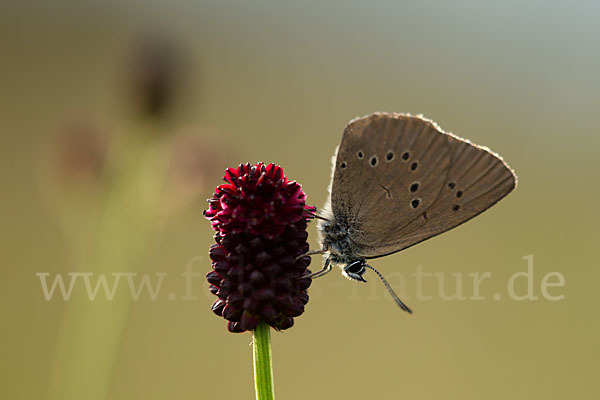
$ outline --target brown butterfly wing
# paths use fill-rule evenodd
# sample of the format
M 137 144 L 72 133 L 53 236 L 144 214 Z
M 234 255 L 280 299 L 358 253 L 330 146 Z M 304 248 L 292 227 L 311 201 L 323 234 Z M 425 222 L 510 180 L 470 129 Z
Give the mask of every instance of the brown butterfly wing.
M 351 236 L 357 255 L 367 258 L 377 257 L 399 251 L 459 225 L 489 208 L 512 190 L 516 183 L 516 177 L 508 166 L 497 156 L 487 150 L 444 132 L 433 122 L 420 117 L 397 114 L 374 114 L 354 121 L 346 127 L 337 156 L 331 197 L 333 210 L 336 217 L 348 221 L 353 228 Z

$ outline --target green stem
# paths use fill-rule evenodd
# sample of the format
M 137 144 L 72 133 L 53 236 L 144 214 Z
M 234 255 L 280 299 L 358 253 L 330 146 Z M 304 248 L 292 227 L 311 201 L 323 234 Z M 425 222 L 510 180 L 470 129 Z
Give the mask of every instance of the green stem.
M 270 326 L 262 321 L 253 332 L 253 344 L 255 387 L 257 400 L 274 400 L 273 376 L 270 333 Z

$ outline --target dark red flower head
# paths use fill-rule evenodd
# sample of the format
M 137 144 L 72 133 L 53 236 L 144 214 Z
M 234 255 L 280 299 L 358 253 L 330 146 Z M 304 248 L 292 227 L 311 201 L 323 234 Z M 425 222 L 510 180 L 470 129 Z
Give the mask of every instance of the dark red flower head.
M 306 277 L 309 272 L 310 257 L 298 257 L 307 252 L 309 247 L 307 241 L 307 223 L 316 208 L 305 205 L 306 196 L 298 183 L 286 179 L 281 168 L 273 164 L 258 163 L 254 166 L 247 164 L 227 169 L 224 178 L 227 183 L 217 187 L 216 192 L 209 202 L 209 208 L 204 214 L 216 232 L 215 239 L 217 243 L 211 246 L 210 255 L 213 270 L 207 276 L 211 292 L 219 298 L 211 305 L 214 312 L 228 320 L 228 331 L 241 332 L 255 329 L 259 322 L 264 321 L 279 331 L 293 326 L 293 318 L 301 315 L 308 300 L 307 288 L 311 285 L 311 279 Z

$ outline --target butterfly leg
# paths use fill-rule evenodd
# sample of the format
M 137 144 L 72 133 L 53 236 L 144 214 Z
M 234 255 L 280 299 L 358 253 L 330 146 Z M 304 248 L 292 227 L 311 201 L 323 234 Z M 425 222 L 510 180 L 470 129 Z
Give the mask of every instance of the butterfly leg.
M 330 221 L 330 220 L 317 214 L 315 213 L 317 212 L 312 212 L 308 211 L 309 215 L 314 218 L 326 221 Z
M 330 258 L 327 258 L 324 265 L 322 269 L 316 272 L 310 274 L 305 276 L 314 279 L 323 276 L 328 273 L 332 270 L 332 266 L 330 260 Z
M 311 256 L 320 254 L 324 254 L 328 250 L 324 248 L 322 249 L 316 250 L 312 250 L 297 257 L 296 258 L 294 261 L 296 261 L 303 257 L 307 256 Z

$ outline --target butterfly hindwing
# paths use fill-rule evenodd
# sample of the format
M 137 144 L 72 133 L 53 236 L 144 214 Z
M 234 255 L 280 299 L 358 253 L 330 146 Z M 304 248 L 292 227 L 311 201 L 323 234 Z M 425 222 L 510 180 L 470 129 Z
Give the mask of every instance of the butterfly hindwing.
M 353 229 L 350 237 L 355 246 L 356 254 L 366 258 L 385 255 L 404 249 L 463 223 L 490 207 L 515 188 L 516 178 L 511 170 L 500 158 L 489 151 L 442 131 L 435 123 L 420 117 L 398 114 L 388 114 L 378 113 L 352 121 L 345 129 L 335 162 L 331 198 L 332 210 L 336 219 L 347 221 Z

